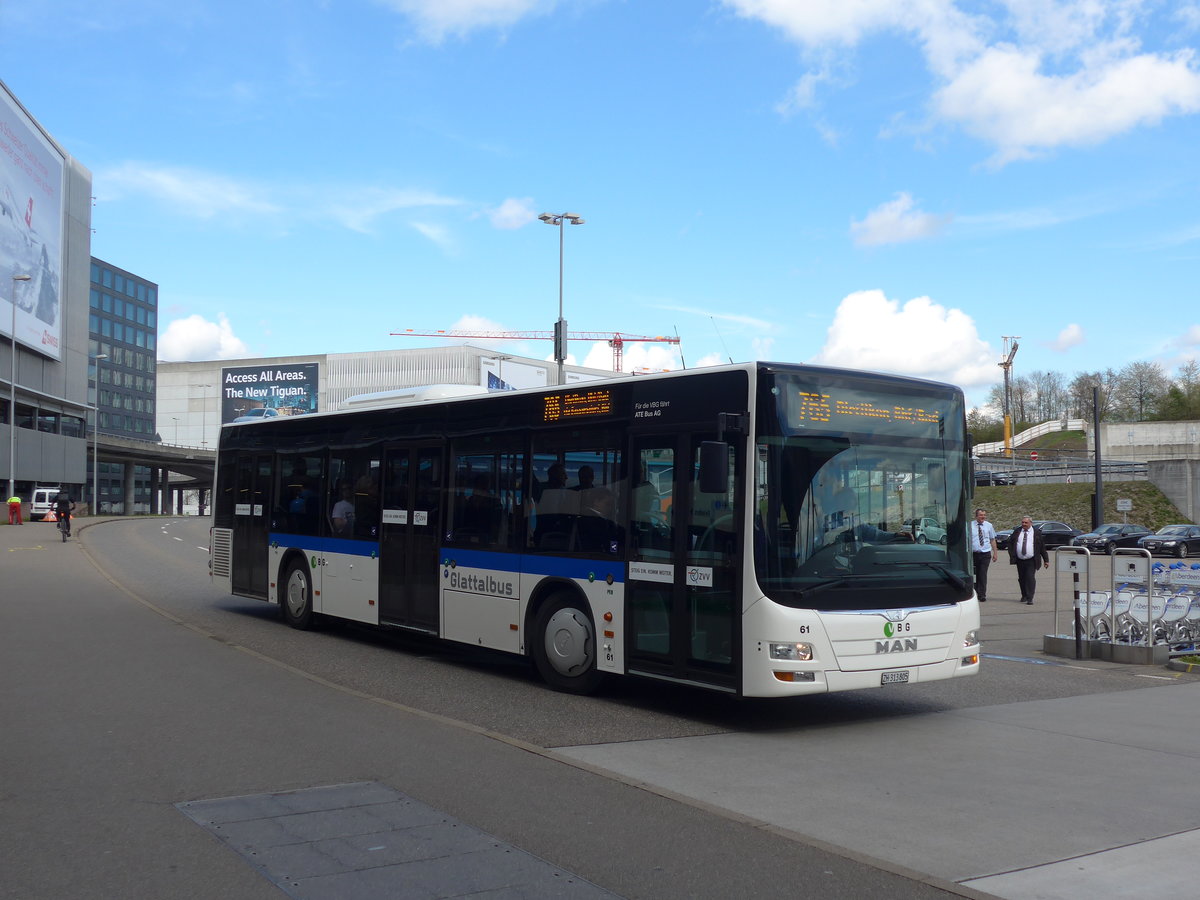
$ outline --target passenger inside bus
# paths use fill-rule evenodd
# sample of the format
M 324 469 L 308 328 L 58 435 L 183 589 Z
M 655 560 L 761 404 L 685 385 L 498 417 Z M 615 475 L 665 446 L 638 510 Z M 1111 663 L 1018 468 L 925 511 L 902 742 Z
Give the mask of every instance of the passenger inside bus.
M 334 503 L 330 515 L 334 534 L 341 536 L 348 536 L 352 533 L 355 519 L 354 490 L 349 484 L 342 482 L 339 491 L 339 499 Z

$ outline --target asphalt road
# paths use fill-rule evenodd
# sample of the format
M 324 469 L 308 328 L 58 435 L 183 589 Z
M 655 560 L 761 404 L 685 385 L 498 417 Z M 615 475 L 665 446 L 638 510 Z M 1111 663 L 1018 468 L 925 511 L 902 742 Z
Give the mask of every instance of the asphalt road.
M 715 694 L 648 682 L 616 681 L 599 697 L 579 698 L 546 690 L 523 660 L 350 625 L 309 633 L 288 630 L 268 604 L 221 595 L 208 583 L 206 520 L 142 518 L 95 524 L 68 546 L 28 539 L 35 529 L 0 529 L 5 591 L 0 604 L 0 676 L 5 687 L 0 753 L 0 859 L 17 861 L 0 880 L 2 897 L 121 896 L 280 896 L 259 873 L 179 816 L 175 803 L 361 781 L 377 781 L 624 897 L 760 897 L 1139 896 L 1176 870 L 1159 859 L 1197 859 L 1191 794 L 1172 789 L 1200 777 L 1196 679 L 1157 669 L 1045 658 L 1039 636 L 1051 627 L 1049 578 L 1035 608 L 1020 606 L 1008 566 L 996 566 L 984 619 L 985 663 L 981 676 L 961 681 L 784 701 L 740 702 Z M 1134 866 L 1136 893 L 1071 894 L 1059 885 L 1113 884 L 1108 867 L 1069 860 L 1107 860 L 1131 845 L 1156 866 L 1158 882 Z

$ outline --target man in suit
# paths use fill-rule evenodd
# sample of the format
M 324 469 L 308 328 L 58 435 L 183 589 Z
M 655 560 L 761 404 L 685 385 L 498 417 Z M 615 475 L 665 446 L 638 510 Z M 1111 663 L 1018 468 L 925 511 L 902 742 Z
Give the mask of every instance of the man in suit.
M 1036 586 L 1036 572 L 1040 566 L 1049 567 L 1049 557 L 1044 545 L 1042 533 L 1033 525 L 1030 516 L 1023 516 L 1020 527 L 1013 531 L 1008 544 L 1008 550 L 1011 564 L 1016 565 L 1022 603 L 1032 605 Z

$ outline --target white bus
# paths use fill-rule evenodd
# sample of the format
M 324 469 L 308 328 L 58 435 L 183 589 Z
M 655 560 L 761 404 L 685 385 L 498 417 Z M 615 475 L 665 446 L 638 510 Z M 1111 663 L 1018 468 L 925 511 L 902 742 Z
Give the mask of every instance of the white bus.
M 755 697 L 777 697 L 946 679 L 979 671 L 979 607 L 973 592 L 965 527 L 971 490 L 963 395 L 952 386 L 913 379 L 805 366 L 759 363 L 531 390 L 462 396 L 463 388 L 409 390 L 389 404 L 223 427 L 218 458 L 210 564 L 214 582 L 236 595 L 277 603 L 287 624 L 304 630 L 323 616 L 407 630 L 531 657 L 544 681 L 560 691 L 591 692 L 606 675 L 635 675 Z M 945 543 L 916 543 L 907 521 L 935 518 L 945 530 Z

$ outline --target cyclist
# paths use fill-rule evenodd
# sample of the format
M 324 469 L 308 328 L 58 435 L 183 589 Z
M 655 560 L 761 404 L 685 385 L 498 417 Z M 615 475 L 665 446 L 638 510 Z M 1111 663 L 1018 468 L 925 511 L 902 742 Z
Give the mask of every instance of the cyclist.
M 54 506 L 58 527 L 62 535 L 63 543 L 71 535 L 71 515 L 76 506 L 67 492 L 63 491 L 57 495 Z

